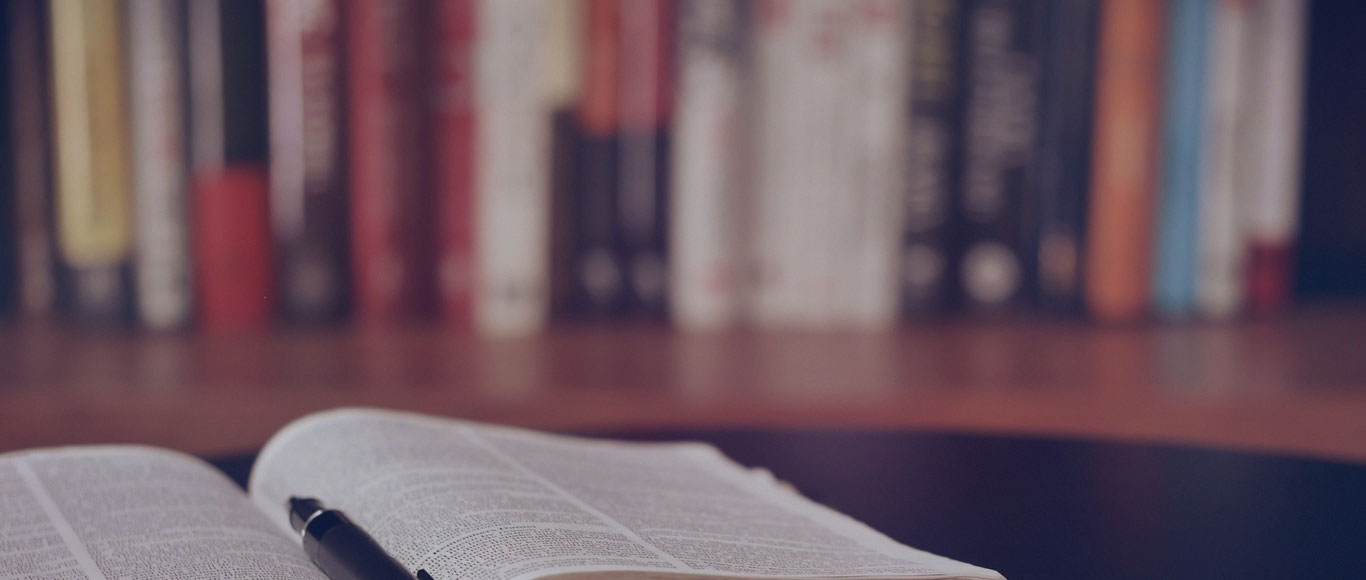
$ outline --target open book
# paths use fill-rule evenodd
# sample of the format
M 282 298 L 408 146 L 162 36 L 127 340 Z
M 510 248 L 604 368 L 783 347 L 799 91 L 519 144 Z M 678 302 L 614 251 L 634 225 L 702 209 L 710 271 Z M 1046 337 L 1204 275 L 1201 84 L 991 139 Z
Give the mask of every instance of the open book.
M 387 411 L 346 409 L 310 415 L 294 422 L 272 437 L 253 466 L 248 495 L 206 462 L 174 452 L 139 446 L 88 446 L 0 454 L 0 580 L 75 579 L 326 579 L 302 553 L 299 535 L 290 529 L 285 501 L 292 495 L 316 497 L 347 514 L 411 571 L 425 567 L 437 580 L 575 578 L 938 578 L 1001 579 L 998 573 L 906 547 L 847 517 L 805 499 L 763 471 L 743 469 L 710 446 L 698 443 L 629 443 L 568 437 Z

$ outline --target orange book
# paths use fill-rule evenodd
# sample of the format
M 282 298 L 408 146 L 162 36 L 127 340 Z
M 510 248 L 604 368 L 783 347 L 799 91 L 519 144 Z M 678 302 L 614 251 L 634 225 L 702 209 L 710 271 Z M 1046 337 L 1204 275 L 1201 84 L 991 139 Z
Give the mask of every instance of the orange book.
M 1110 321 L 1132 320 L 1141 316 L 1149 302 L 1153 219 L 1162 62 L 1164 3 L 1150 0 L 1104 0 L 1099 33 L 1093 145 L 1093 167 L 1087 233 L 1088 248 L 1085 267 L 1085 295 L 1090 312 L 1099 319 Z

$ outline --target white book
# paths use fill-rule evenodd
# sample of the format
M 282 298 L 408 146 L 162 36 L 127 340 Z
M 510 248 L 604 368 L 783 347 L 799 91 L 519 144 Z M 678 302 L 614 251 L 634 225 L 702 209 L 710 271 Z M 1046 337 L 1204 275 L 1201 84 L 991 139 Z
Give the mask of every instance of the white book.
M 299 418 L 274 435 L 254 462 L 247 494 L 202 460 L 164 449 L 123 445 L 71 447 L 0 454 L 0 503 L 6 510 L 0 526 L 9 541 L 0 544 L 0 578 L 215 578 L 224 580 L 327 579 L 307 558 L 285 508 L 290 497 L 311 497 L 345 513 L 408 571 L 425 570 L 437 579 L 476 578 L 520 580 L 602 577 L 671 580 L 718 578 L 937 580 L 1002 580 L 1000 573 L 908 547 L 847 516 L 809 500 L 761 469 L 747 469 L 703 442 L 637 443 L 571 437 L 380 410 L 342 409 Z
M 1286 247 L 1292 245 L 1296 233 L 1301 182 L 1303 115 L 1303 95 L 1305 88 L 1306 0 L 1262 0 L 1256 3 L 1252 16 L 1251 31 L 1257 45 L 1255 57 L 1248 60 L 1251 69 L 1246 76 L 1245 93 L 1249 95 L 1247 143 L 1250 148 L 1247 160 L 1248 173 L 1245 224 L 1250 242 L 1256 245 Z
M 681 5 L 680 65 L 673 121 L 670 225 L 671 311 L 674 322 L 685 330 L 717 330 L 736 324 L 741 313 L 741 267 L 745 260 L 746 192 L 743 172 L 746 165 L 743 124 L 745 109 L 745 5 L 739 0 L 687 0 Z
M 904 215 L 900 196 L 904 187 L 909 94 L 909 21 L 908 4 L 895 0 L 859 0 L 849 18 L 854 24 L 850 60 L 845 69 L 850 76 L 845 86 L 844 149 L 853 154 L 840 181 L 849 184 L 829 192 L 841 204 L 829 258 L 836 275 L 826 280 L 834 285 L 826 290 L 835 301 L 835 316 L 841 325 L 867 329 L 887 328 L 898 320 L 897 258 Z
M 837 185 L 834 174 L 842 151 L 835 143 L 837 120 L 843 111 L 838 108 L 844 42 L 829 47 L 820 42 L 826 20 L 842 9 L 839 3 L 816 0 L 801 0 L 771 5 L 771 12 L 759 15 L 756 74 L 757 168 L 755 203 L 755 247 L 758 272 L 753 303 L 756 322 L 763 326 L 814 328 L 828 326 L 832 318 L 830 305 L 824 303 L 829 247 L 828 220 L 830 193 Z
M 1238 171 L 1240 146 L 1239 124 L 1244 104 L 1242 89 L 1245 62 L 1244 51 L 1248 42 L 1246 6 L 1242 0 L 1216 0 L 1212 24 L 1206 99 L 1203 162 L 1198 204 L 1198 266 L 1196 299 L 1198 312 L 1207 317 L 1226 318 L 1237 314 L 1241 308 L 1244 296 L 1243 272 L 1245 245 L 1239 210 Z
M 144 325 L 154 328 L 169 328 L 187 324 L 191 314 L 192 283 L 189 257 L 185 136 L 184 46 L 181 26 L 184 21 L 184 4 L 173 0 L 130 0 L 127 4 L 129 98 L 134 202 L 136 223 L 134 264 L 139 316 Z
M 765 13 L 761 8 L 755 27 L 755 109 L 752 119 L 755 138 L 754 214 L 755 218 L 753 243 L 755 274 L 751 314 L 756 324 L 763 326 L 788 325 L 800 312 L 799 292 L 801 283 L 791 241 L 795 236 L 798 187 L 804 177 L 795 151 L 802 136 L 801 102 L 806 95 L 796 90 L 795 80 L 801 67 L 797 49 L 800 37 L 798 8 L 807 3 L 771 3 L 772 11 Z
M 538 0 L 482 0 L 477 7 L 475 62 L 476 124 L 475 250 L 478 267 L 474 312 L 479 330 L 492 335 L 528 335 L 543 329 L 549 314 L 550 109 L 541 77 L 544 49 L 531 39 L 542 39 L 547 21 L 542 15 L 547 3 Z
M 805 178 L 795 185 L 796 196 L 793 200 L 797 226 L 788 242 L 795 251 L 791 256 L 799 274 L 799 310 L 795 313 L 797 325 L 815 330 L 837 325 L 838 298 L 835 294 L 837 286 L 851 281 L 841 280 L 842 262 L 850 256 L 836 257 L 834 252 L 844 211 L 849 208 L 841 198 L 850 194 L 854 188 L 852 163 L 858 152 L 848 149 L 854 142 L 847 134 L 852 128 L 850 115 L 856 113 L 858 103 L 848 101 L 847 93 L 851 70 L 857 68 L 851 17 L 857 3 L 829 0 L 804 0 L 799 22 L 798 65 L 794 87 L 804 95 L 795 161 Z
M 895 260 L 901 217 L 897 196 L 900 189 L 908 63 L 907 22 L 904 3 L 876 0 L 853 2 L 809 0 L 778 4 L 760 20 L 757 53 L 757 159 L 755 244 L 759 273 L 754 305 L 759 324 L 811 328 L 848 327 L 874 328 L 890 325 L 896 318 Z

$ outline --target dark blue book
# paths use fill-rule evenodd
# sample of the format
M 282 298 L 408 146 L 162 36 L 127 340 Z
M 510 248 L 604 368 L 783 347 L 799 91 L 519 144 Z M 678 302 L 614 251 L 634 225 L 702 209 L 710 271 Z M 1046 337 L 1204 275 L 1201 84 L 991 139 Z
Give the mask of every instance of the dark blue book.
M 970 311 L 989 312 L 1009 311 L 1020 305 L 1030 285 L 1032 228 L 1036 211 L 1035 152 L 1039 95 L 1040 4 L 1027 0 L 974 0 L 965 3 L 963 50 L 965 73 L 964 78 L 962 168 L 957 207 L 961 218 L 962 243 L 959 256 L 958 273 L 965 307 Z
M 1040 45 L 1041 74 L 1039 92 L 1038 141 L 1036 152 L 1035 192 L 1037 196 L 1035 237 L 1032 248 L 1035 273 L 1035 298 L 1041 309 L 1058 312 L 1079 312 L 1081 305 L 1082 256 L 1085 249 L 1084 237 L 1087 193 L 1089 189 L 1094 77 L 1098 4 L 1091 0 L 1043 0 Z
M 960 45 L 961 3 L 955 0 L 926 0 L 911 4 L 911 41 L 908 163 L 904 207 L 905 216 L 899 259 L 899 280 L 902 312 L 909 317 L 931 316 L 951 309 L 956 297 L 953 255 L 952 251 L 961 158 L 962 49 Z

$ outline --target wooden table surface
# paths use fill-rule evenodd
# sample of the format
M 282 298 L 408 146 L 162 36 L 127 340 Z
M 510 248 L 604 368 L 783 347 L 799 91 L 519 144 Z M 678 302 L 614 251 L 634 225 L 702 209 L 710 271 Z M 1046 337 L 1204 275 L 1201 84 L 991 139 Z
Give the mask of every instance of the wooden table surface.
M 289 329 L 218 335 L 80 331 L 47 324 L 17 324 L 0 329 L 0 451 L 44 445 L 136 441 L 205 455 L 257 448 L 281 425 L 312 410 L 351 405 L 379 406 L 540 428 L 625 431 L 667 428 L 790 427 L 901 429 L 1059 436 L 1144 442 L 1171 442 L 1366 462 L 1366 307 L 1304 309 L 1278 319 L 1227 324 L 1156 324 L 1110 328 L 1074 321 L 1018 319 L 929 322 L 888 333 L 735 332 L 715 335 L 684 335 L 660 325 L 560 326 L 532 339 L 492 340 L 431 326 L 381 328 Z

